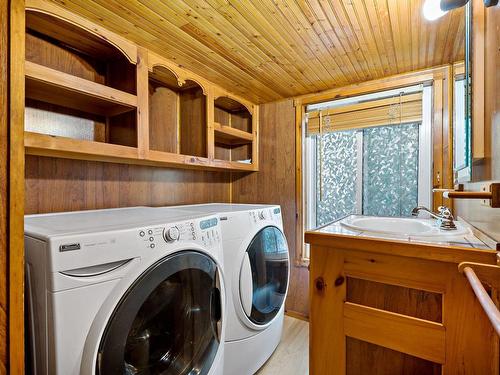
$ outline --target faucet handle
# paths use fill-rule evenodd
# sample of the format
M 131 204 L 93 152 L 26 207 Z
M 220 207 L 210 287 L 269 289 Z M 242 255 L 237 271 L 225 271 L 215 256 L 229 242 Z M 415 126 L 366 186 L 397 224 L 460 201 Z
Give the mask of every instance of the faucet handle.
M 440 223 L 440 229 L 445 230 L 456 230 L 457 228 L 454 222 L 454 218 L 449 208 L 445 206 L 440 206 L 438 208 L 441 218 L 439 221 Z
M 440 216 L 441 216 L 446 219 L 452 219 L 453 221 L 453 216 L 450 209 L 448 207 L 444 206 L 439 206 L 438 209 Z

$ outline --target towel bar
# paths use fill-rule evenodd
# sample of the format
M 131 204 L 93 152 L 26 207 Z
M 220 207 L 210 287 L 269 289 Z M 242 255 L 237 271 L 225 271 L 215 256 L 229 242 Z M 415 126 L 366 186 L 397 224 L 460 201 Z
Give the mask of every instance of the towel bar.
M 477 298 L 497 333 L 500 337 L 500 312 L 484 288 L 482 281 L 493 288 L 500 289 L 500 266 L 465 262 L 458 265 L 459 272 L 464 273 L 468 280 Z

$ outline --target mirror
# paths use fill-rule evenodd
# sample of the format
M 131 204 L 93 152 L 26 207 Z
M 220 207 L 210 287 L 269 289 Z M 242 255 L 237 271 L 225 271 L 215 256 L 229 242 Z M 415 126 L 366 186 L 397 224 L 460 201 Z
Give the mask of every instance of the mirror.
M 465 7 L 465 42 L 464 67 L 463 72 L 455 72 L 454 77 L 454 105 L 453 138 L 453 151 L 454 159 L 453 163 L 454 179 L 455 183 L 471 182 L 472 174 L 472 144 L 471 140 L 472 118 L 472 108 L 471 104 L 472 90 L 471 58 L 472 16 L 471 2 L 468 2 Z

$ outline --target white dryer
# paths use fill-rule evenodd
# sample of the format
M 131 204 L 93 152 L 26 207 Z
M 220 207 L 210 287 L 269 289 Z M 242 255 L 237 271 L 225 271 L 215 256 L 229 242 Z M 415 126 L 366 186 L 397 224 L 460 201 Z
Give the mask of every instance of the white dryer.
M 253 374 L 262 366 L 275 350 L 281 338 L 284 315 L 284 305 L 289 282 L 289 255 L 287 243 L 284 233 L 280 205 L 215 204 L 176 206 L 175 209 L 182 209 L 204 213 L 217 213 L 221 223 L 224 255 L 224 263 L 228 293 L 227 327 L 225 343 L 224 375 L 237 375 Z
M 220 375 L 222 371 L 225 313 L 225 295 L 222 274 L 222 247 L 218 217 L 174 210 L 166 212 L 153 211 L 149 208 L 126 208 L 28 216 L 25 217 L 25 237 L 27 292 L 31 346 L 31 373 L 57 375 L 201 374 Z

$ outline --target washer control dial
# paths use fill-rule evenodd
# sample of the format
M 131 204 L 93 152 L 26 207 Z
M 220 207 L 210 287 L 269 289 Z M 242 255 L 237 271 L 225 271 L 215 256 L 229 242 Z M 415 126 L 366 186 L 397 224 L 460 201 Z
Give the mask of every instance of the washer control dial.
M 164 230 L 164 237 L 165 241 L 169 242 L 173 242 L 179 240 L 180 238 L 180 232 L 178 228 L 174 226 Z
M 261 220 L 264 220 L 266 218 L 265 211 L 263 210 L 261 211 L 259 211 L 258 215 Z

